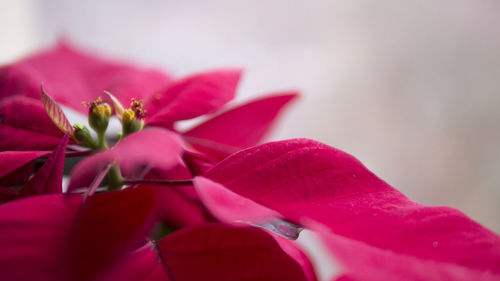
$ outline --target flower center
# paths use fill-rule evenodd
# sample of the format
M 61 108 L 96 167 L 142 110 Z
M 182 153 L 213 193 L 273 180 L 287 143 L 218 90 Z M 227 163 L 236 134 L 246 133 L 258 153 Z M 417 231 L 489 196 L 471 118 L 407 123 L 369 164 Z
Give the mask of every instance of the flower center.
M 139 101 L 133 98 L 131 99 L 130 110 L 132 110 L 134 113 L 136 118 L 139 119 L 145 119 L 143 118 L 147 115 L 147 111 L 143 109 L 143 102 L 144 101 L 140 100 Z

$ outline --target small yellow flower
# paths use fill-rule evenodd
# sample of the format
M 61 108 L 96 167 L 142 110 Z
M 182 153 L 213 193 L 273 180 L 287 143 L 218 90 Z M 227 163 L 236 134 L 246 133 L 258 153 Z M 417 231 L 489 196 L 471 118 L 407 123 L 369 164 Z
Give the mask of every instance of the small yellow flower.
M 135 114 L 133 110 L 129 109 L 126 110 L 125 109 L 122 115 L 122 122 L 126 124 L 128 124 L 134 120 L 135 116 Z

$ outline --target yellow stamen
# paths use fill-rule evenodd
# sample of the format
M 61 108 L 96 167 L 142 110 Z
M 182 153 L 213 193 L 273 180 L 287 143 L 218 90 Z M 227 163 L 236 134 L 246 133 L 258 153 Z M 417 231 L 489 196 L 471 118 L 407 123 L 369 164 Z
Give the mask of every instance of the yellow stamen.
M 110 117 L 111 115 L 111 107 L 107 104 L 102 104 L 100 105 L 96 105 L 92 107 L 91 106 L 92 113 L 96 115 L 100 118 L 102 118 L 105 116 Z
M 135 117 L 135 114 L 133 110 L 127 109 L 126 111 L 125 109 L 122 115 L 122 122 L 126 124 L 130 123 Z

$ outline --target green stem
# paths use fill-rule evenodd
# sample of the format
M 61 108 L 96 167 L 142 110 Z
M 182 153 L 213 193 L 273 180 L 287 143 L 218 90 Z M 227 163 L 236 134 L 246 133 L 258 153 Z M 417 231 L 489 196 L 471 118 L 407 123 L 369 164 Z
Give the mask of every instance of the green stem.
M 109 171 L 107 175 L 108 181 L 108 190 L 116 190 L 120 189 L 123 185 L 124 183 L 123 178 L 121 174 L 119 166 L 115 164 L 113 164 Z
M 97 134 L 98 137 L 97 150 L 101 150 L 106 149 L 108 148 L 105 137 L 105 131 L 101 132 L 98 131 Z

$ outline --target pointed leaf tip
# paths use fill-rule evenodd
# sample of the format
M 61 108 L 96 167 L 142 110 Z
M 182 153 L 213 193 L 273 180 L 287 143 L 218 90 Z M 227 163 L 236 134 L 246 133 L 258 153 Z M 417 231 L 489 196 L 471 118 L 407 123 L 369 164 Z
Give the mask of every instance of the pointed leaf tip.
M 50 118 L 59 129 L 64 133 L 69 132 L 71 138 L 74 139 L 73 132 L 73 128 L 70 123 L 60 106 L 48 95 L 42 84 L 41 89 L 41 99 L 45 109 L 47 113 Z
M 42 167 L 28 182 L 19 193 L 19 197 L 43 194 L 62 193 L 62 180 L 65 156 L 65 153 L 69 138 L 69 133 L 66 133 L 63 137 L 58 145 Z

